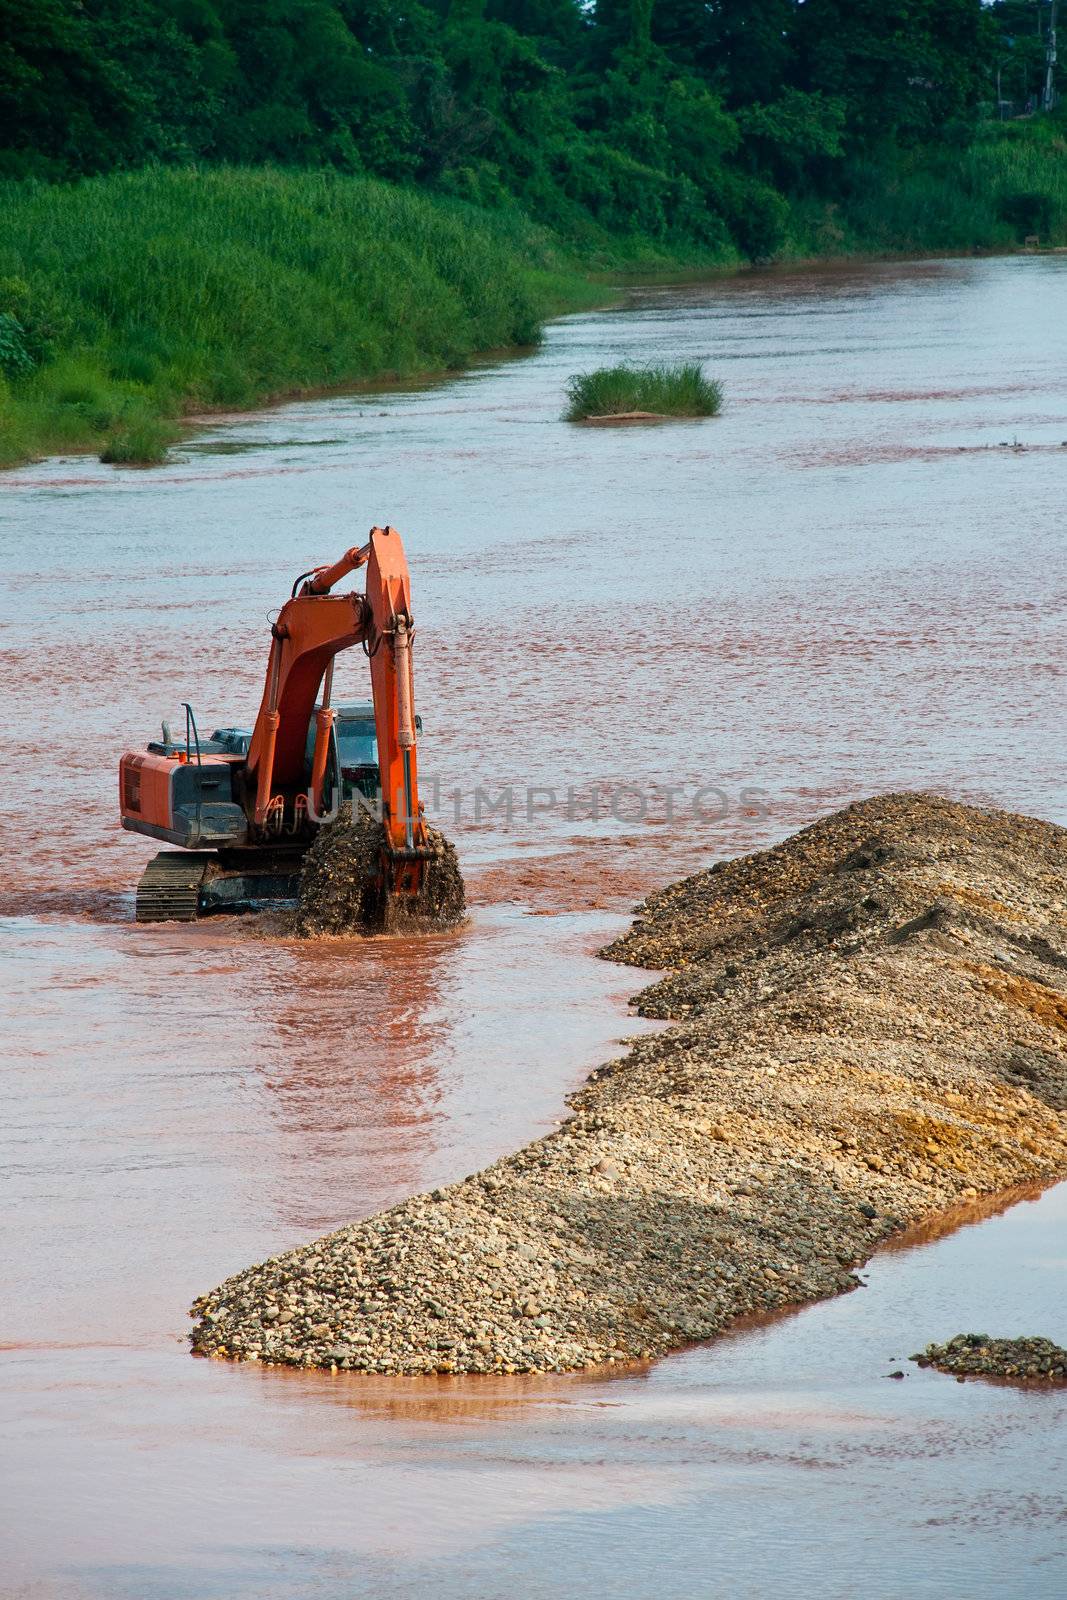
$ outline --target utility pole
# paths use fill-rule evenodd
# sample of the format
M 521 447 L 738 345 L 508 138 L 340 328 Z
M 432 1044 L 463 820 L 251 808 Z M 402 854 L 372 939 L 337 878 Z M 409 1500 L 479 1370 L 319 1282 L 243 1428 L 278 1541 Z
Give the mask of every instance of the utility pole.
M 1052 0 L 1051 4 L 1046 49 L 1046 73 L 1041 104 L 1044 111 L 1049 112 L 1053 109 L 1056 99 L 1054 78 L 1056 59 L 1056 32 L 1058 5 L 1058 0 Z

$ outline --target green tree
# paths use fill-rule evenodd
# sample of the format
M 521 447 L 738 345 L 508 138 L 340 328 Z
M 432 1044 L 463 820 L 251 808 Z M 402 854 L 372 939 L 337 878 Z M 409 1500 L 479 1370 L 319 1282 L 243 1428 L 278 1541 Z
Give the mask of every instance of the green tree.
M 908 147 L 933 138 L 949 122 L 973 120 L 979 105 L 988 95 L 988 68 L 993 26 L 977 0 L 809 0 L 796 12 L 796 86 L 828 95 L 843 104 L 851 144 L 867 148 L 896 143 Z

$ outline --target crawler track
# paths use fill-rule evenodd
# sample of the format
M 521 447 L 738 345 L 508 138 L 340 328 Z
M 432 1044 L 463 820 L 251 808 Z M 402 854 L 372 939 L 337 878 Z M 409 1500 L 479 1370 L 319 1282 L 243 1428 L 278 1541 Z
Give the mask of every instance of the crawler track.
M 143 923 L 170 921 L 191 922 L 196 920 L 201 887 L 211 867 L 217 864 L 217 856 L 212 852 L 165 851 L 157 855 L 147 866 L 139 882 L 136 897 L 136 922 Z

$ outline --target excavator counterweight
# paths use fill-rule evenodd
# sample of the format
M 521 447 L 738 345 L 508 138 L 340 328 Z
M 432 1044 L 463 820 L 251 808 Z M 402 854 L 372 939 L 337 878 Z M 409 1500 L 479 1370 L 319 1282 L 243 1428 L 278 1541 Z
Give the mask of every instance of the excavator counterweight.
M 138 921 L 191 920 L 214 911 L 233 911 L 292 904 L 298 892 L 303 857 L 322 825 L 346 801 L 380 809 L 382 901 L 417 898 L 432 851 L 417 784 L 417 734 L 421 725 L 414 709 L 410 580 L 402 540 L 393 527 L 373 527 L 366 545 L 349 549 L 338 562 L 301 574 L 273 624 L 261 705 L 252 729 L 224 727 L 201 739 L 191 705 L 186 703 L 184 739 L 175 739 L 164 722 L 162 739 L 121 757 L 119 773 L 121 826 L 177 847 L 154 857 L 137 888 Z M 370 665 L 370 702 L 336 706 L 333 702 L 335 657 L 360 644 Z M 333 586 L 350 573 L 366 568 L 365 592 L 334 593 Z

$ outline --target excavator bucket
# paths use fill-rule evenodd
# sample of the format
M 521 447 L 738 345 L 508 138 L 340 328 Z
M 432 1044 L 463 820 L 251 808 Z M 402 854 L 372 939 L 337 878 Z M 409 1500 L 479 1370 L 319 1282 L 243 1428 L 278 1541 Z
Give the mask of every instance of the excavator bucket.
M 398 857 L 381 822 L 362 808 L 346 806 L 336 820 L 321 829 L 305 860 L 294 930 L 301 938 L 333 934 L 439 930 L 457 925 L 465 916 L 465 893 L 455 849 L 439 831 L 427 828 L 419 860 L 420 875 L 416 891 L 397 887 Z M 411 866 L 400 857 L 402 869 Z

